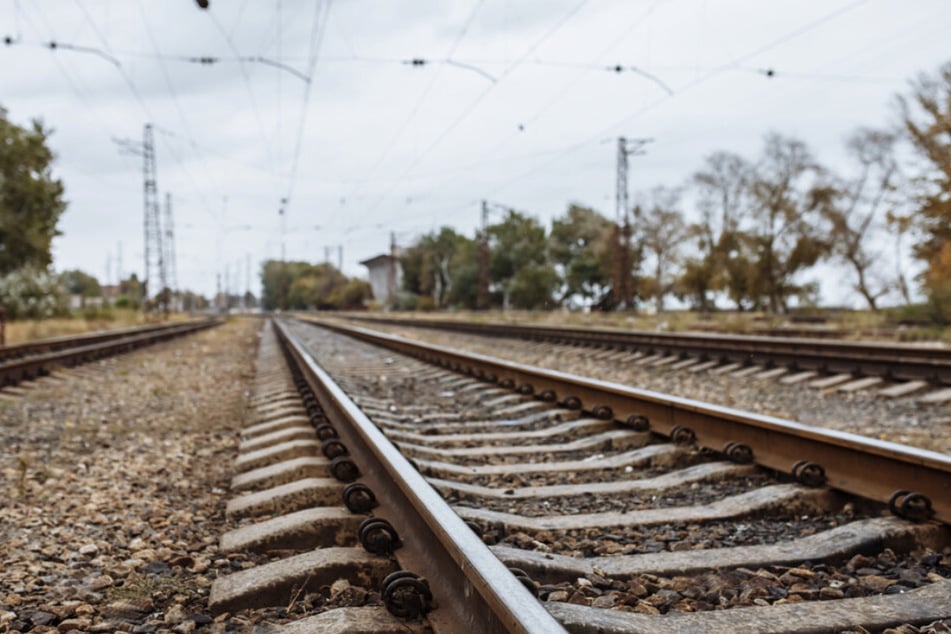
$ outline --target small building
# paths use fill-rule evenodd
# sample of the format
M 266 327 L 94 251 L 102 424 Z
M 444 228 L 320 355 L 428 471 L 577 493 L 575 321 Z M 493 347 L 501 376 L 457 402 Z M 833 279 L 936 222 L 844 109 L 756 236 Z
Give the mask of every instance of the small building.
M 374 299 L 381 303 L 387 308 L 395 308 L 396 295 L 402 284 L 403 273 L 399 258 L 389 254 L 382 254 L 360 262 L 363 266 L 367 267 L 370 284 Z

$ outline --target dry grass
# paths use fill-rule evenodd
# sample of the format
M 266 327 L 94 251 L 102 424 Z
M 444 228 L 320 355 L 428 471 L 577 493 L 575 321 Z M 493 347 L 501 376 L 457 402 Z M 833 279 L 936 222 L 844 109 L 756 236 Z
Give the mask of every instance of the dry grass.
M 142 312 L 128 309 L 113 309 L 111 319 L 101 317 L 92 319 L 87 319 L 80 316 L 69 318 L 57 318 L 41 320 L 22 320 L 7 322 L 5 329 L 5 337 L 7 345 L 40 339 L 80 334 L 90 332 L 138 326 L 157 321 L 162 318 L 151 316 L 146 317 Z M 173 321 L 188 319 L 187 313 L 171 314 L 168 318 Z

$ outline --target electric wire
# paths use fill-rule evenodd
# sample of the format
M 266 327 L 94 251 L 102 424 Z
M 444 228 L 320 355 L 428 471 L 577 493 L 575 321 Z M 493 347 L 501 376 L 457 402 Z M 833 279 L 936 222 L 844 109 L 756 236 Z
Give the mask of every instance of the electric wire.
M 418 155 L 409 164 L 401 174 L 397 182 L 382 195 L 377 200 L 365 213 L 370 214 L 385 200 L 398 184 L 412 172 L 418 164 L 460 125 L 469 117 L 493 89 L 497 87 L 502 80 L 509 75 L 542 44 L 570 20 L 586 5 L 588 0 L 583 0 L 568 11 L 539 38 L 528 47 L 523 54 L 503 71 L 498 80 L 487 87 L 473 100 L 466 107 L 436 138 Z
M 272 143 L 266 132 L 263 120 L 244 60 L 235 45 L 232 38 L 224 29 L 212 10 L 208 13 L 215 28 L 223 38 L 229 48 L 235 56 L 238 63 L 244 86 L 248 96 L 259 132 L 264 142 L 264 147 L 270 169 L 273 174 L 275 162 L 272 152 Z
M 625 126 L 632 120 L 639 117 L 670 99 L 696 88 L 731 68 L 735 68 L 759 55 L 774 49 L 827 23 L 867 3 L 870 0 L 854 0 L 820 17 L 786 33 L 775 39 L 735 59 L 728 65 L 716 68 L 690 81 L 676 89 L 673 96 L 663 96 L 649 103 L 630 115 L 626 115 L 588 137 L 565 147 L 561 152 L 533 167 L 506 181 L 492 191 L 490 196 L 496 196 L 514 183 L 532 175 L 544 167 L 593 142 L 597 142 L 618 128 Z
M 309 109 L 308 107 L 321 45 L 326 31 L 327 17 L 332 0 L 326 0 L 315 5 L 310 41 L 310 62 L 308 68 L 308 81 L 305 88 L 296 137 L 290 176 L 286 194 L 282 203 L 282 213 L 286 214 L 290 207 L 296 183 L 303 138 Z
M 192 148 L 197 150 L 198 147 L 184 111 L 182 107 L 170 75 L 164 61 L 159 57 L 159 65 L 165 83 L 182 126 L 185 136 Z M 159 56 L 161 52 L 142 4 L 142 0 L 138 1 L 137 5 L 141 19 L 151 46 Z M 203 153 L 195 151 L 203 166 L 203 172 L 212 182 L 212 188 L 216 191 L 223 191 L 213 169 L 209 169 Z
M 364 183 L 373 180 L 378 169 L 389 155 L 395 145 L 412 123 L 435 85 L 440 75 L 439 70 L 432 77 L 414 104 L 409 114 L 384 146 L 383 151 L 369 169 L 367 176 L 358 183 L 345 199 L 349 200 L 357 199 L 358 188 Z M 468 16 L 461 29 L 454 39 L 447 54 L 447 58 L 451 57 L 465 37 L 475 17 L 486 0 L 476 0 Z

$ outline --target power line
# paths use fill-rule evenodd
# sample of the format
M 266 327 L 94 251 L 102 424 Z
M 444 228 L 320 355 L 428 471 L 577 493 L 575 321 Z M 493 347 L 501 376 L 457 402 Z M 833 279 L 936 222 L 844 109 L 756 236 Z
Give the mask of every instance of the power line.
M 365 213 L 372 213 L 403 179 L 432 151 L 460 125 L 464 122 L 490 92 L 507 76 L 512 72 L 543 43 L 556 32 L 582 8 L 586 5 L 588 0 L 582 0 L 565 14 L 539 38 L 529 46 L 521 56 L 504 70 L 496 83 L 493 83 L 480 93 L 447 128 L 442 131 L 405 169 L 396 183 L 383 194 Z
M 198 148 L 184 112 L 164 61 L 161 58 L 161 52 L 155 38 L 146 14 L 142 5 L 142 1 L 140 0 L 137 4 L 141 18 L 151 45 L 153 49 L 157 54 L 161 71 L 167 88 L 176 110 L 187 138 L 194 149 Z M 203 155 L 199 152 L 196 153 L 204 166 L 204 173 L 208 175 L 213 181 L 217 180 L 214 174 L 214 170 L 209 170 Z M 214 182 L 215 190 L 221 190 L 220 184 Z
M 587 138 L 565 147 L 562 152 L 552 157 L 506 181 L 491 193 L 494 195 L 557 160 L 582 147 L 609 135 L 611 131 L 629 124 L 633 120 L 677 95 L 680 95 L 699 86 L 713 78 L 761 54 L 773 49 L 822 25 L 868 2 L 868 0 L 856 0 L 800 27 L 788 32 L 766 44 L 733 60 L 730 65 L 714 68 L 709 72 L 696 78 L 677 88 L 674 96 L 666 95 L 644 106 L 634 113 L 612 123 Z
M 290 177 L 286 194 L 283 200 L 282 214 L 286 212 L 289 207 L 295 188 L 304 131 L 307 119 L 309 100 L 320 49 L 326 28 L 328 11 L 332 0 L 328 0 L 315 5 L 310 42 L 310 62 L 308 68 L 308 79 L 303 98 L 294 151 Z
M 398 140 L 409 126 L 415 119 L 422 105 L 429 95 L 439 77 L 439 71 L 433 76 L 416 101 L 409 114 L 384 147 L 383 151 L 369 170 L 368 176 L 364 179 L 364 183 L 371 180 Z M 486 0 L 476 0 L 462 28 L 456 36 L 451 45 L 447 54 L 447 58 L 452 56 L 466 35 L 475 17 Z M 355 187 L 347 198 L 354 199 L 359 188 Z
M 236 57 L 245 88 L 248 95 L 259 131 L 264 140 L 265 151 L 267 155 L 271 170 L 273 173 L 275 164 L 270 139 L 266 133 L 263 121 L 245 64 L 245 61 L 253 61 L 250 59 L 245 60 L 236 47 L 231 37 L 223 28 L 216 16 L 214 12 L 209 12 L 212 22 Z M 213 59 L 203 57 L 202 60 L 207 59 Z

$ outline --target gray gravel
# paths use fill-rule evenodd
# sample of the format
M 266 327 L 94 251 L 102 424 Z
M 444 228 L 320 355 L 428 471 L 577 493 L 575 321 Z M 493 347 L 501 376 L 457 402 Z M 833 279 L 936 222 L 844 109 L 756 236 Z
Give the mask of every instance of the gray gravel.
M 217 551 L 218 538 L 226 525 L 223 512 L 253 367 L 259 321 L 239 320 L 211 330 L 63 372 L 17 390 L 22 396 L 0 395 L 0 494 L 4 498 L 0 540 L 0 632 L 186 632 L 268 631 L 267 623 L 281 623 L 284 615 L 258 611 L 212 617 L 206 610 L 208 588 L 218 574 L 256 564 L 243 554 L 224 556 Z
M 890 400 L 875 396 L 874 389 L 846 394 L 831 390 L 819 390 L 803 385 L 783 385 L 773 380 L 761 381 L 702 373 L 610 363 L 589 359 L 596 350 L 553 344 L 541 344 L 515 339 L 503 339 L 426 329 L 360 324 L 360 325 L 410 338 L 585 376 L 616 382 L 641 389 L 650 390 L 800 422 L 809 425 L 850 432 L 951 454 L 951 407 L 919 404 L 911 397 Z

